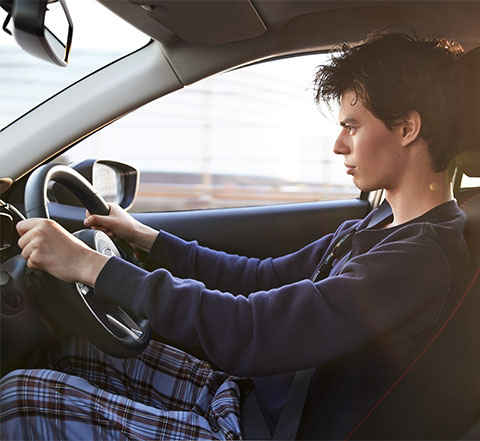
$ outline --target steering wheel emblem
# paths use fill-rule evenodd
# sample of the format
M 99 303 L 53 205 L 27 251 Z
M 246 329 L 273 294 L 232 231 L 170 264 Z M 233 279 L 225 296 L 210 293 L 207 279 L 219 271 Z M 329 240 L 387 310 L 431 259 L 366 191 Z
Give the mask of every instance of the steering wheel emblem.
M 90 291 L 90 287 L 80 282 L 76 282 L 76 285 L 78 292 L 84 296 L 87 295 Z
M 102 250 L 102 254 L 109 256 L 112 256 L 114 254 L 112 250 L 109 248 L 107 247 Z

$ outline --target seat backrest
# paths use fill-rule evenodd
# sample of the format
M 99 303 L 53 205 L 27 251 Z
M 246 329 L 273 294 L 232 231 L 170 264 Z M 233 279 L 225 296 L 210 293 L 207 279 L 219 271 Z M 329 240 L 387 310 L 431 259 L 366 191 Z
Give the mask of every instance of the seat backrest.
M 465 226 L 464 235 L 470 251 L 474 268 L 478 268 L 480 265 L 480 189 L 475 188 L 473 189 L 464 189 L 457 192 L 455 196 L 459 205 L 466 214 L 467 216 L 467 221 Z
M 464 234 L 473 260 L 472 275 L 465 292 L 451 314 L 435 331 L 435 335 L 419 355 L 364 417 L 349 435 L 348 439 L 460 439 L 474 426 L 473 433 L 480 433 L 478 426 L 480 419 L 480 188 L 461 190 L 455 195 L 460 207 L 465 211 L 467 218 Z M 461 120 L 460 153 L 456 159 L 459 172 L 472 177 L 480 177 L 480 47 L 465 55 L 461 61 Z
M 461 108 L 460 117 L 461 125 L 459 145 L 460 153 L 456 158 L 458 171 L 470 177 L 480 177 L 480 47 L 469 51 L 462 59 L 462 69 L 460 86 L 461 94 Z M 461 190 L 455 195 L 460 205 L 467 215 L 467 224 L 465 230 L 465 235 L 475 264 L 478 268 L 480 261 L 480 188 L 474 189 Z

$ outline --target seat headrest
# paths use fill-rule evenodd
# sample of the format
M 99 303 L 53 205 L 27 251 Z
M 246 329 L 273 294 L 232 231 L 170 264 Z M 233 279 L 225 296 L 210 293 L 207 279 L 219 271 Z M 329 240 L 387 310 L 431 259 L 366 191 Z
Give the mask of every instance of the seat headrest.
M 459 73 L 460 81 L 460 131 L 459 148 L 460 154 L 456 157 L 458 167 L 466 174 L 472 177 L 476 177 L 480 176 L 480 46 L 463 55 L 459 61 L 460 65 Z

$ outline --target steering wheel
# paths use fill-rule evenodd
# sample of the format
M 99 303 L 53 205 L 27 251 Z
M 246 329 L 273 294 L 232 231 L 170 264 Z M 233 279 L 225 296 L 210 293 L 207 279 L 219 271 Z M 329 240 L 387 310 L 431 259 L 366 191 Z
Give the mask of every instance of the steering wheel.
M 72 333 L 85 336 L 97 347 L 108 354 L 121 358 L 133 357 L 146 347 L 150 339 L 150 327 L 148 321 L 139 318 L 117 306 L 94 295 L 92 288 L 80 283 L 70 283 L 64 282 L 45 272 L 28 270 L 25 283 L 35 289 L 34 297 L 49 323 L 54 323 Z M 50 181 L 61 183 L 75 195 L 92 214 L 108 215 L 109 207 L 105 201 L 82 175 L 67 166 L 56 164 L 47 164 L 36 169 L 28 179 L 25 190 L 25 209 L 27 218 L 38 217 L 49 219 L 47 192 Z M 120 253 L 113 241 L 104 232 L 84 229 L 73 234 L 95 250 L 104 254 L 120 257 Z

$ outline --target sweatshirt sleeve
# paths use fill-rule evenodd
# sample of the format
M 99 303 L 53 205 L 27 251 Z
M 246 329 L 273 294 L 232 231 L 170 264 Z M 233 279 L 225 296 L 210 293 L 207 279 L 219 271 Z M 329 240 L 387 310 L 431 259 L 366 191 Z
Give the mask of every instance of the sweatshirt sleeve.
M 313 270 L 312 263 L 319 261 L 330 242 L 332 235 L 324 237 L 291 254 L 274 259 L 270 258 L 264 259 L 240 256 L 210 249 L 199 245 L 196 241 L 188 242 L 164 231 L 160 231 L 150 253 L 150 263 L 156 263 L 155 268 L 165 268 L 174 275 L 181 278 L 189 278 L 201 281 L 209 288 L 232 293 L 247 295 L 252 292 L 266 290 L 309 277 Z
M 255 376 L 276 374 L 320 365 L 349 353 L 376 340 L 393 344 L 418 332 L 418 322 L 424 327 L 432 326 L 437 319 L 449 289 L 449 266 L 439 246 L 430 240 L 412 240 L 380 244 L 367 253 L 351 259 L 339 276 L 329 278 L 314 284 L 308 279 L 269 290 L 255 292 L 247 297 L 209 289 L 203 283 L 189 279 L 178 279 L 163 269 L 149 273 L 114 257 L 109 260 L 99 275 L 95 287 L 96 294 L 147 317 L 155 331 L 172 341 L 193 346 L 201 346 L 209 358 L 222 369 L 233 374 Z

